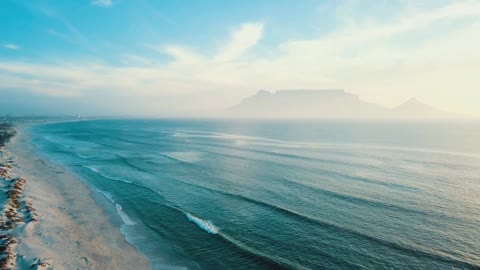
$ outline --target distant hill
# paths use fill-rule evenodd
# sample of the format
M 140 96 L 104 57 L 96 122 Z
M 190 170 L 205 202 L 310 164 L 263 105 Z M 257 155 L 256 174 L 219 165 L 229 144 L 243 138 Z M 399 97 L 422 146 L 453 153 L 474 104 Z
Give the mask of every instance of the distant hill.
M 385 108 L 373 103 L 364 101 L 354 94 L 348 93 L 343 90 L 281 90 L 273 93 L 263 90 L 259 90 L 255 95 L 245 98 L 237 105 L 227 110 L 227 115 L 232 117 L 249 118 L 358 118 L 387 118 L 391 117 L 400 118 L 424 118 L 439 117 L 445 114 L 429 106 L 412 99 L 401 105 L 393 109 Z
M 412 98 L 404 103 L 392 109 L 392 115 L 394 116 L 410 118 L 414 118 L 418 117 L 429 118 L 448 117 L 447 113 L 432 107 L 419 101 L 415 98 Z

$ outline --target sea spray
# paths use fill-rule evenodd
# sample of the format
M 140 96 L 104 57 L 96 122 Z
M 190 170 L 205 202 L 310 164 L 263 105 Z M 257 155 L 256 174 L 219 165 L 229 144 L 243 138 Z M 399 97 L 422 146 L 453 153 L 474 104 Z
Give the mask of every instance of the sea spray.
M 189 213 L 185 213 L 187 217 L 187 219 L 193 222 L 199 226 L 202 229 L 211 234 L 216 234 L 218 233 L 218 229 L 213 223 L 209 221 L 203 220 Z

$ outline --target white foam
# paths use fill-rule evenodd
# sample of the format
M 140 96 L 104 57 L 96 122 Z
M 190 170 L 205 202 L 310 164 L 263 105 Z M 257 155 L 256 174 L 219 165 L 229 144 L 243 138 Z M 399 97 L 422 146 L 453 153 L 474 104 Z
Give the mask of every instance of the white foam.
M 83 165 L 83 167 L 87 168 L 94 172 L 99 173 L 98 169 L 95 167 L 91 166 Z
M 115 205 L 118 214 L 121 218 L 124 224 L 129 226 L 137 224 L 123 211 L 123 210 L 122 206 L 115 202 L 112 195 L 110 193 L 96 189 L 96 191 L 103 195 L 106 198 Z
M 78 153 L 74 153 L 75 155 L 82 159 L 89 159 L 90 157 L 82 155 Z
M 203 220 L 189 213 L 185 213 L 187 217 L 187 219 L 193 222 L 199 226 L 202 229 L 211 234 L 216 234 L 218 233 L 218 229 L 213 223 L 209 221 Z
M 125 213 L 120 205 L 116 203 L 115 205 L 118 213 L 122 219 L 125 225 L 135 225 L 136 223 Z

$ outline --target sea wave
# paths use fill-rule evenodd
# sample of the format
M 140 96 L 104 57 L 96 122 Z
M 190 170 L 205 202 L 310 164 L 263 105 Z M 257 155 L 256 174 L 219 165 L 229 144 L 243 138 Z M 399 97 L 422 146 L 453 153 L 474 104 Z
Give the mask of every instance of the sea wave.
M 177 132 L 172 134 L 171 137 L 190 138 L 207 138 L 229 140 L 233 140 L 235 142 L 239 140 L 247 141 L 251 144 L 265 146 L 270 146 L 288 148 L 292 148 L 321 149 L 326 148 L 349 149 L 368 149 L 385 150 L 399 152 L 411 152 L 460 156 L 480 159 L 480 154 L 471 152 L 453 151 L 419 147 L 395 146 L 380 144 L 343 143 L 329 143 L 317 142 L 297 141 L 293 141 L 252 136 L 223 133 L 188 130 L 180 130 Z
M 63 143 L 60 142 L 54 139 L 50 136 L 45 136 L 44 139 L 53 143 L 64 147 L 68 149 L 72 149 L 72 147 Z
M 254 256 L 256 260 L 260 260 L 263 264 L 268 265 L 273 269 L 308 269 L 308 268 L 290 260 L 269 254 L 245 244 L 237 240 L 233 237 L 225 233 L 220 231 L 211 221 L 207 221 L 193 215 L 177 207 L 170 204 L 164 205 L 185 215 L 186 215 L 188 220 L 195 223 L 198 226 L 209 233 L 214 234 L 218 236 L 225 241 L 237 248 L 242 252 L 249 254 L 249 256 Z M 336 260 L 339 265 L 350 268 L 358 268 L 358 265 L 354 265 L 344 260 L 339 259 L 332 256 L 326 253 L 322 254 L 323 257 L 328 257 L 333 260 Z M 158 231 L 154 226 L 146 225 L 154 231 Z
M 122 206 L 115 201 L 110 193 L 97 189 L 96 190 L 97 192 L 101 194 L 106 198 L 112 203 L 115 205 L 118 215 L 120 216 L 124 224 L 129 226 L 137 224 L 123 211 L 123 210 Z
M 324 228 L 339 231 L 352 237 L 363 239 L 400 252 L 416 257 L 423 257 L 454 264 L 461 267 L 472 267 L 473 265 L 469 262 L 441 252 L 432 250 L 423 246 L 410 246 L 403 243 L 393 242 L 354 230 L 321 220 L 311 216 L 277 205 L 272 204 L 238 194 L 221 191 L 191 183 L 187 183 L 180 180 L 175 180 L 188 185 L 193 186 L 221 194 L 247 202 L 262 206 L 279 213 L 282 213 L 293 218 L 297 218 Z M 238 243 L 225 234 L 220 232 L 218 228 L 210 221 L 202 219 L 177 207 L 169 206 L 184 214 L 188 220 L 195 223 L 201 229 L 211 234 L 219 235 L 226 240 L 238 246 Z M 146 189 L 156 193 L 161 196 L 160 192 L 154 189 L 145 186 L 132 183 L 126 183 Z M 357 198 L 346 198 L 340 195 L 343 199 L 354 200 L 358 203 L 364 200 Z M 121 208 L 117 208 L 119 215 L 123 212 Z M 265 254 L 256 254 L 262 257 L 269 257 Z M 130 224 L 129 219 L 125 219 L 124 222 Z M 339 194 L 332 193 L 331 196 L 339 196 Z M 384 206 L 391 208 L 392 204 Z M 286 262 L 281 263 L 285 265 L 290 265 Z M 116 204 L 111 197 L 108 197 Z M 243 249 L 247 247 L 239 247 Z M 370 200 L 368 203 L 372 203 Z M 273 261 L 278 261 L 278 259 Z
M 409 191 L 418 191 L 418 188 L 399 183 L 395 183 L 391 180 L 375 179 L 369 178 L 347 173 L 346 171 L 342 172 L 332 169 L 333 167 L 329 165 L 321 167 L 317 163 L 315 169 L 325 174 L 339 176 L 334 180 L 351 180 L 392 188 L 397 188 Z M 367 165 L 360 162 L 350 162 L 332 159 L 325 159 L 313 157 L 308 157 L 291 154 L 280 153 L 276 152 L 259 150 L 251 148 L 247 151 L 268 155 L 295 159 L 296 161 L 301 160 L 314 162 L 318 162 L 340 166 L 346 166 L 365 169 L 374 169 L 376 166 Z M 208 154 L 230 158 L 245 160 L 249 161 L 250 158 L 239 155 L 233 155 L 224 152 L 201 150 L 207 154 Z M 304 170 L 311 169 L 311 167 L 291 162 L 291 166 L 299 167 L 300 170 Z M 282 162 L 276 161 L 265 158 L 261 160 L 262 163 L 285 164 Z M 196 143 L 197 145 L 221 147 L 221 146 L 214 144 L 200 143 Z M 237 148 L 234 150 L 246 150 Z M 232 147 L 228 148 L 232 150 Z
M 188 185 L 200 188 L 221 194 L 247 202 L 262 206 L 278 213 L 284 214 L 293 218 L 297 218 L 306 222 L 328 229 L 335 230 L 347 235 L 365 240 L 381 245 L 390 249 L 396 250 L 412 256 L 421 258 L 421 257 L 454 264 L 460 267 L 475 268 L 475 265 L 468 261 L 442 252 L 438 250 L 433 250 L 424 246 L 411 246 L 406 244 L 388 240 L 374 236 L 332 223 L 327 222 L 300 212 L 277 205 L 248 197 L 238 194 L 226 192 L 202 186 L 177 180 L 178 181 Z M 185 212 L 175 207 L 171 207 L 183 212 Z M 224 238 L 225 234 L 218 234 Z
M 211 234 L 217 234 L 219 230 L 218 229 L 211 221 L 207 221 L 193 215 L 189 213 L 185 212 L 187 219 L 193 222 L 199 226 L 202 229 Z
M 104 178 L 114 181 L 117 181 L 131 184 L 132 182 L 127 180 L 121 179 L 107 175 L 99 171 L 99 168 L 94 166 L 88 165 L 82 165 L 82 167 L 86 168 L 95 173 L 99 175 Z
M 197 152 L 190 152 L 186 151 L 182 152 L 179 151 L 175 152 L 167 152 L 159 153 L 162 155 L 169 158 L 176 160 L 176 161 L 185 162 L 191 163 L 199 161 L 201 156 L 201 153 Z
M 96 167 L 85 165 L 82 166 L 96 173 L 99 173 L 98 169 Z
M 57 145 L 59 145 L 67 149 L 71 149 L 84 150 L 91 149 L 94 147 L 98 146 L 98 144 L 90 141 L 80 140 L 65 138 L 54 136 L 45 136 L 41 138 L 43 139 Z
M 72 153 L 74 154 L 78 157 L 82 159 L 89 159 L 90 157 L 82 155 L 78 153 Z
M 138 166 L 137 166 L 130 161 L 130 158 L 128 158 L 119 154 L 115 154 L 116 158 L 125 164 L 126 165 L 140 172 L 147 173 L 147 174 L 151 174 L 151 172 L 144 169 Z

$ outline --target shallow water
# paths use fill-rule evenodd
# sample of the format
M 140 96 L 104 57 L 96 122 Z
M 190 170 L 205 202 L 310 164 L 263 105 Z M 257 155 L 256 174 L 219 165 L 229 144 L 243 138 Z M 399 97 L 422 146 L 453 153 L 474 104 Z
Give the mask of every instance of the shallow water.
M 261 121 L 119 120 L 97 120 L 39 125 L 31 129 L 33 140 L 41 153 L 78 174 L 92 187 L 114 204 L 124 223 L 121 229 L 130 241 L 149 257 L 156 269 L 181 267 L 207 269 L 321 269 L 369 268 L 428 269 L 476 268 L 480 267 L 480 125 L 476 122 L 305 121 L 301 122 Z

